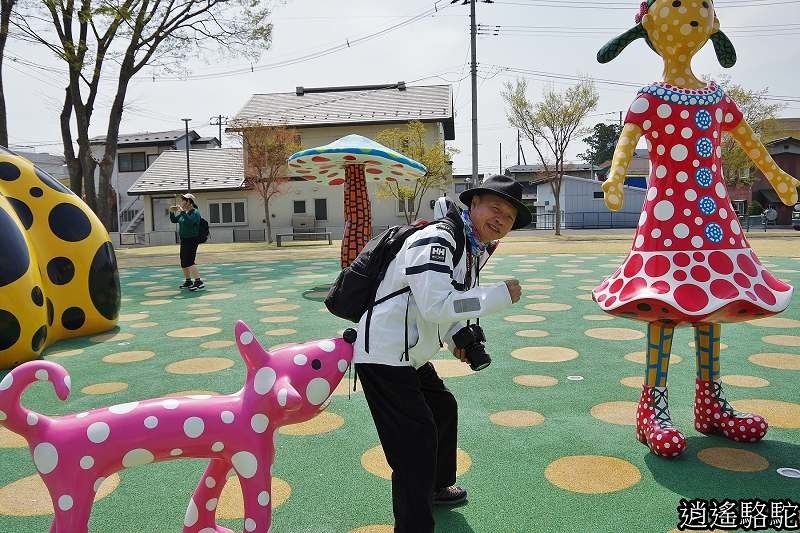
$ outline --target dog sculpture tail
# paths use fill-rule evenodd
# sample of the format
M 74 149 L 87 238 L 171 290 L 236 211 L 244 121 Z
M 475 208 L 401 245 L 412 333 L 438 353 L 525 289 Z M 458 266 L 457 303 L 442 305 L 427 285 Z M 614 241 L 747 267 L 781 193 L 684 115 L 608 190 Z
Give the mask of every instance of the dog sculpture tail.
M 36 360 L 22 364 L 9 372 L 0 382 L 0 425 L 5 426 L 12 431 L 24 436 L 30 433 L 32 428 L 38 427 L 39 418 L 47 418 L 23 407 L 20 402 L 21 395 L 29 385 L 37 381 L 50 381 L 54 388 L 56 395 L 63 401 L 67 399 L 70 393 L 70 376 L 62 366 L 49 361 Z

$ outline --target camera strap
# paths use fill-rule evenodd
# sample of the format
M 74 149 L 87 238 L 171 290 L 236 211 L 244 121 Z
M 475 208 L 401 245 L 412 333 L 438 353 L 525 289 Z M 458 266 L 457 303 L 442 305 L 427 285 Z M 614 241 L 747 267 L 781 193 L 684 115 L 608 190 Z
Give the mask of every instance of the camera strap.
M 405 312 L 404 327 L 404 339 L 405 351 L 404 353 L 405 361 L 409 361 L 409 355 L 408 326 L 408 313 L 411 293 L 410 292 L 407 298 L 407 303 Z

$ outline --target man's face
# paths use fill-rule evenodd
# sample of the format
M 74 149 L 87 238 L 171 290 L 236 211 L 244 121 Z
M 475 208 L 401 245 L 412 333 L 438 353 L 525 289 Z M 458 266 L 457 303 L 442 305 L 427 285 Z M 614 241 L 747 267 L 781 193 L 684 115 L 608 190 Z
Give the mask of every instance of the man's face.
M 491 194 L 474 195 L 470 208 L 470 217 L 474 228 L 481 242 L 487 242 L 500 239 L 509 233 L 516 219 L 517 211 L 513 204 L 499 196 Z

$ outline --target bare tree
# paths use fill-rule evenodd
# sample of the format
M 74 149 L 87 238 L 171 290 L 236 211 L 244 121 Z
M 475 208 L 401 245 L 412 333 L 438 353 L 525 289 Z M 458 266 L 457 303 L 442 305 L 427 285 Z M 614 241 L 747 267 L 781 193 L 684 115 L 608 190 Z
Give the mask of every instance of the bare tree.
M 532 144 L 537 153 L 545 174 L 549 181 L 555 200 L 555 235 L 561 235 L 561 215 L 560 195 L 564 170 L 565 156 L 573 136 L 587 134 L 589 130 L 581 129 L 581 124 L 588 114 L 596 108 L 599 96 L 593 83 L 589 80 L 584 80 L 560 93 L 552 89 L 545 89 L 541 100 L 535 103 L 529 100 L 527 94 L 527 83 L 523 78 L 513 84 L 508 81 L 502 94 L 507 106 L 507 116 L 510 124 L 523 132 Z
M 231 130 L 237 134 L 243 149 L 245 180 L 246 186 L 256 191 L 264 201 L 264 209 L 268 242 L 272 243 L 272 237 L 269 205 L 272 198 L 284 192 L 284 185 L 290 180 L 287 176 L 287 162 L 290 155 L 300 150 L 299 135 L 296 129 L 279 126 L 266 126 L 255 123 L 241 122 L 231 123 Z
M 124 0 L 120 1 L 96 0 L 50 0 L 35 4 L 14 19 L 15 26 L 26 35 L 49 49 L 68 66 L 68 77 L 60 120 L 65 157 L 70 174 L 70 189 L 83 196 L 108 228 L 111 211 L 110 183 L 117 151 L 117 144 L 127 91 L 132 78 L 148 65 L 169 71 L 178 69 L 192 53 L 204 53 L 213 48 L 223 52 L 256 58 L 270 45 L 272 25 L 268 20 L 270 10 L 257 0 Z M 99 160 L 93 156 L 89 144 L 89 130 L 103 74 L 115 84 L 113 100 L 109 109 L 104 151 Z M 73 112 L 78 149 L 76 155 L 73 146 Z M 94 173 L 99 166 L 98 194 L 94 185 Z
M 6 43 L 9 36 L 9 28 L 11 16 L 17 0 L 0 0 L 0 145 L 8 147 L 8 135 L 7 114 L 5 96 L 3 85 L 3 77 L 2 68 Z

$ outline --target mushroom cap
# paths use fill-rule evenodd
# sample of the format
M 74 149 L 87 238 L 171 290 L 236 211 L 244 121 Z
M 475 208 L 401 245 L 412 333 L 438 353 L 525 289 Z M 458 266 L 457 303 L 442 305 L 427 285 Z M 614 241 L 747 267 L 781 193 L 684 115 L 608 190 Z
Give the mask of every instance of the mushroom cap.
M 327 183 L 332 186 L 343 184 L 345 180 L 344 168 L 349 165 L 364 165 L 367 181 L 391 181 L 419 179 L 427 173 L 426 166 L 370 139 L 359 135 L 352 134 L 341 138 L 327 145 L 298 152 L 292 155 L 288 161 L 289 174 L 293 177 L 300 177 L 306 180 L 321 183 Z

